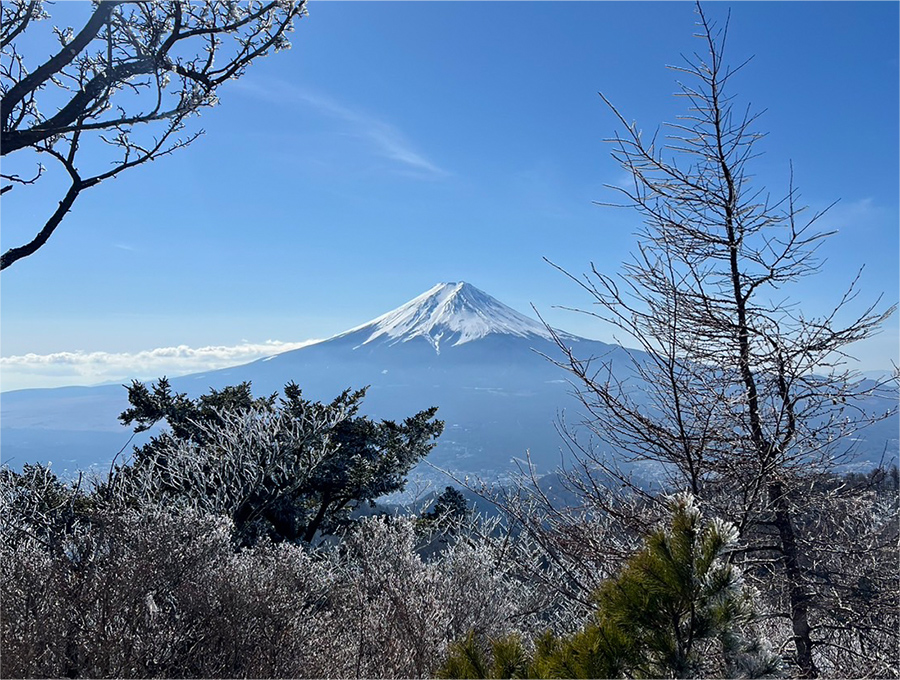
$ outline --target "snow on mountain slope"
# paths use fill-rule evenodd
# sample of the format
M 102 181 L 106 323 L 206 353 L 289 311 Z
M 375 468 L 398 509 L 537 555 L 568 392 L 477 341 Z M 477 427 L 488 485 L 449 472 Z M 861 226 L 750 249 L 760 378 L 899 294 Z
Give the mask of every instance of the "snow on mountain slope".
M 369 386 L 363 412 L 373 418 L 399 420 L 430 406 L 437 406 L 447 428 L 428 460 L 436 466 L 495 480 L 517 468 L 514 460 L 529 452 L 531 462 L 544 472 L 558 466 L 564 445 L 557 431 L 558 415 L 565 412 L 568 423 L 578 423 L 585 414 L 568 381 L 569 374 L 547 358 L 562 358 L 551 334 L 542 324 L 516 311 L 467 283 L 442 283 L 396 309 L 330 339 L 242 365 L 172 378 L 172 389 L 196 398 L 210 390 L 250 381 L 256 395 L 274 394 L 291 381 L 301 386 L 305 397 L 328 402 L 345 389 Z M 3 392 L 0 412 L 3 460 L 20 463 L 44 460 L 71 471 L 97 464 L 107 467 L 118 450 L 129 447 L 130 429 L 122 426 L 116 418 L 128 406 L 126 390 L 116 385 Z M 581 360 L 593 357 L 609 363 L 613 378 L 629 385 L 639 401 L 642 389 L 632 361 L 642 361 L 642 353 L 559 331 L 559 335 Z M 897 416 L 867 429 L 857 444 L 863 462 L 877 462 L 885 451 L 893 458 L 897 455 Z M 885 410 L 883 404 L 858 404 L 867 414 Z
M 431 344 L 439 355 L 442 346 L 455 346 L 483 338 L 492 334 L 502 334 L 525 338 L 536 336 L 550 341 L 553 337 L 544 325 L 517 312 L 481 290 L 465 282 L 439 284 L 400 307 L 369 322 L 338 335 L 335 339 L 352 336 L 365 337 L 360 346 L 380 341 L 391 345 L 421 337 Z M 559 333 L 569 339 L 569 334 Z

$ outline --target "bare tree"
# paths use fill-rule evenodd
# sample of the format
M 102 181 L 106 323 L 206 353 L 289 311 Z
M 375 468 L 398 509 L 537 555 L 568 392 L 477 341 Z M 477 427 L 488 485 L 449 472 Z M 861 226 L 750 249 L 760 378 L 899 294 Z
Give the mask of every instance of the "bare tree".
M 138 165 L 188 146 L 202 134 L 202 129 L 179 137 L 187 118 L 217 103 L 216 89 L 227 80 L 239 78 L 254 59 L 290 47 L 287 35 L 293 28 L 293 20 L 306 12 L 305 0 L 236 1 L 222 0 L 153 2 L 125 0 L 105 0 L 96 3 L 84 26 L 75 34 L 71 29 L 52 28 L 60 49 L 37 67 L 17 47 L 17 42 L 49 16 L 40 0 L 3 0 L 0 34 L 0 119 L 2 126 L 0 153 L 5 157 L 18 151 L 25 162 L 13 168 L 5 158 L 2 193 L 31 186 L 46 176 L 40 156 L 51 157 L 62 169 L 69 185 L 58 205 L 31 241 L 6 251 L 0 259 L 0 271 L 43 247 L 71 208 L 81 192 Z M 84 147 L 89 147 L 94 160 L 105 150 L 104 164 L 87 171 L 82 164 Z
M 445 471 L 456 482 L 495 507 L 508 537 L 497 557 L 499 563 L 516 563 L 530 582 L 539 583 L 565 603 L 570 625 L 579 625 L 592 609 L 596 592 L 639 547 L 642 534 L 651 530 L 665 508 L 664 500 L 632 494 L 623 495 L 607 487 L 583 457 L 575 460 L 573 469 L 560 468 L 554 474 L 541 476 L 526 453 L 527 459 L 504 485 L 482 480 L 460 479 Z
M 811 317 L 784 299 L 784 287 L 821 270 L 817 250 L 827 234 L 817 229 L 822 213 L 806 214 L 792 182 L 782 199 L 774 200 L 752 184 L 749 168 L 761 135 L 753 130 L 759 114 L 736 108 L 727 87 L 741 67 L 732 70 L 722 61 L 727 32 L 708 21 L 698 4 L 699 25 L 706 56 L 695 54 L 674 70 L 688 79 L 678 93 L 689 105 L 688 113 L 669 126 L 665 138 L 644 136 L 601 94 L 625 129 L 612 139 L 613 156 L 634 179 L 629 187 L 614 187 L 625 200 L 615 205 L 636 210 L 643 218 L 637 254 L 615 278 L 594 268 L 584 277 L 571 276 L 594 300 L 589 313 L 615 326 L 641 347 L 627 371 L 605 359 L 579 357 L 557 338 L 567 358 L 561 364 L 574 374 L 591 431 L 616 453 L 609 457 L 585 445 L 580 452 L 619 483 L 632 486 L 626 464 L 657 464 L 670 488 L 689 490 L 739 527 L 745 547 L 732 557 L 754 565 L 762 579 L 776 578 L 783 608 L 772 613 L 790 623 L 785 637 L 794 647 L 794 660 L 803 678 L 817 676 L 816 648 L 824 638 L 819 629 L 837 624 L 827 616 L 826 592 L 811 575 L 827 565 L 812 546 L 821 540 L 809 518 L 824 509 L 813 507 L 802 491 L 852 454 L 852 434 L 878 417 L 857 407 L 861 398 L 877 396 L 879 386 L 866 385 L 847 369 L 846 346 L 872 335 L 895 309 L 878 310 L 879 301 L 846 319 L 857 293 L 857 277 L 837 305 L 825 316 Z M 888 414 L 896 411 L 895 401 L 885 403 Z M 850 630 L 854 621 L 845 619 L 840 625 Z

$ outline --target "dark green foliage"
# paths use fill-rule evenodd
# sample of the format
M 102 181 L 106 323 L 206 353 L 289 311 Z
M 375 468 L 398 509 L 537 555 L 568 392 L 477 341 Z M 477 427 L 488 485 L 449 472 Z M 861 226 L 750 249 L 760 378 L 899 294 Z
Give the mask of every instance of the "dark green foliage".
M 462 492 L 451 486 L 447 486 L 444 491 L 436 500 L 434 506 L 428 515 L 436 517 L 447 516 L 458 519 L 463 519 L 470 515 L 471 511 Z
M 335 533 L 348 519 L 352 510 L 379 497 L 403 489 L 408 471 L 431 451 L 444 425 L 435 419 L 436 407 L 422 411 L 398 424 L 393 421 L 375 421 L 357 414 L 366 390 L 345 391 L 328 404 L 304 399 L 298 385 L 289 382 L 280 401 L 276 395 L 253 399 L 249 383 L 210 392 L 196 400 L 174 392 L 164 377 L 150 388 L 136 381 L 129 389 L 130 408 L 119 417 L 126 424 L 136 423 L 135 431 L 143 431 L 163 420 L 171 428 L 135 451 L 135 467 L 157 469 L 164 479 L 159 491 L 175 503 L 187 495 L 223 496 L 221 474 L 213 475 L 209 469 L 192 470 L 192 485 L 182 485 L 172 472 L 171 457 L 199 450 L 214 456 L 207 468 L 215 467 L 215 456 L 234 455 L 232 442 L 222 443 L 222 432 L 243 426 L 241 419 L 267 419 L 269 429 L 261 435 L 238 441 L 237 447 L 274 446 L 275 456 L 291 463 L 287 466 L 269 456 L 261 477 L 225 505 L 233 518 L 240 541 L 251 544 L 262 534 L 278 540 L 302 540 L 309 543 L 318 535 Z M 208 488 L 201 488 L 194 478 L 202 479 Z M 134 474 L 126 468 L 120 474 Z
M 346 408 L 349 416 L 336 424 L 329 437 L 335 450 L 316 467 L 303 493 L 305 507 L 313 513 L 303 535 L 305 541 L 310 542 L 318 529 L 330 533 L 337 529 L 353 509 L 364 503 L 374 504 L 375 499 L 404 488 L 408 471 L 431 451 L 443 429 L 443 421 L 434 420 L 438 408 L 432 407 L 405 419 L 402 424 L 388 420 L 377 422 L 365 417 L 355 417 L 366 390 L 353 392 L 345 391 L 330 406 Z M 302 399 L 300 389 L 293 382 L 285 387 L 284 411 L 300 418 L 309 411 L 321 408 L 318 404 Z
M 628 670 L 638 667 L 642 661 L 642 652 L 637 647 L 634 640 L 608 620 L 600 620 L 589 624 L 582 630 L 570 637 L 558 641 L 552 645 L 547 645 L 544 652 L 536 654 L 536 667 L 542 669 L 541 677 L 564 678 L 613 678 L 637 676 L 637 672 Z
M 671 501 L 671 525 L 647 536 L 645 547 L 630 559 L 617 577 L 604 583 L 595 596 L 597 608 L 593 617 L 578 633 L 559 639 L 548 633 L 536 640 L 530 659 L 509 639 L 491 641 L 493 664 L 487 661 L 486 649 L 472 635 L 453 646 L 441 672 L 444 677 L 556 677 L 560 678 L 671 677 L 761 677 L 778 672 L 777 659 L 755 641 L 749 641 L 740 633 L 753 621 L 751 594 L 743 587 L 738 573 L 725 559 L 727 548 L 736 540 L 737 532 L 732 525 L 716 520 L 703 524 L 693 498 L 684 494 Z
M 462 492 L 451 486 L 446 486 L 444 491 L 436 498 L 430 510 L 422 514 L 422 518 L 426 523 L 435 524 L 448 520 L 453 521 L 464 520 L 473 514 Z
M 723 559 L 725 550 L 737 539 L 737 530 L 730 525 L 715 519 L 701 527 L 699 511 L 689 496 L 680 496 L 673 502 L 671 527 L 651 533 L 646 542 L 646 547 L 630 560 L 618 578 L 604 584 L 597 595 L 599 629 L 619 635 L 612 648 L 621 652 L 609 659 L 628 673 L 645 677 L 697 677 L 712 668 L 731 676 L 734 665 L 747 650 L 737 631 L 752 619 L 750 595 L 742 586 L 734 569 Z
M 528 677 L 528 660 L 525 649 L 519 636 L 515 634 L 510 634 L 501 638 L 492 641 L 491 646 L 493 661 L 491 672 L 493 677 L 510 678 L 523 678 Z
M 190 399 L 183 393 L 173 393 L 168 379 L 163 377 L 150 387 L 136 380 L 127 389 L 131 408 L 125 410 L 118 418 L 127 426 L 135 423 L 134 432 L 142 432 L 163 421 L 167 423 L 171 431 L 150 439 L 150 443 L 137 450 L 138 456 L 151 455 L 168 439 L 184 439 L 193 438 L 200 441 L 204 439 L 203 425 L 221 423 L 220 414 L 224 411 L 248 411 L 253 408 L 274 408 L 277 395 L 256 399 L 252 398 L 250 382 L 244 382 L 236 386 L 229 386 L 220 391 L 214 389 L 195 400 Z
M 435 675 L 439 678 L 482 678 L 495 677 L 489 675 L 487 662 L 479 641 L 473 632 L 469 632 L 465 638 L 452 644 L 447 657 L 443 665 Z
M 528 656 L 518 635 L 511 634 L 489 641 L 491 661 L 488 660 L 482 643 L 472 631 L 464 639 L 452 644 L 446 661 L 436 674 L 437 678 L 521 678 L 538 677 L 532 674 Z

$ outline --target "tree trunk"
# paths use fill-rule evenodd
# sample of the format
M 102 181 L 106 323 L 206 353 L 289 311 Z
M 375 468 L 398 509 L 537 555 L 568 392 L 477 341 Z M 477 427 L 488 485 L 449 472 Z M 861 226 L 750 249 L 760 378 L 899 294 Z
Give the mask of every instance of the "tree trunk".
M 321 504 L 315 517 L 308 524 L 304 533 L 303 541 L 310 544 L 323 521 L 326 513 L 331 503 L 331 498 L 330 494 L 326 493 L 323 498 Z
M 819 673 L 814 663 L 812 656 L 811 630 L 808 619 L 808 597 L 803 583 L 799 560 L 799 550 L 797 545 L 787 497 L 783 484 L 779 481 L 771 481 L 768 486 L 769 499 L 775 511 L 775 525 L 778 531 L 784 558 L 785 575 L 788 584 L 791 610 L 790 614 L 799 669 L 801 678 L 817 678 Z

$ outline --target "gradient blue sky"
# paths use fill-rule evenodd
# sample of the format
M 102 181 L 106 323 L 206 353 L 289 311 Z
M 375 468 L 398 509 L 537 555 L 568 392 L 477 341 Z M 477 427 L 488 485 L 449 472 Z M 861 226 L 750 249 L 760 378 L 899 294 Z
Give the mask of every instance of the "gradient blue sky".
M 577 274 L 592 263 L 612 273 L 635 247 L 636 215 L 593 205 L 612 196 L 602 185 L 624 180 L 603 141 L 617 124 L 596 93 L 601 90 L 646 131 L 680 113 L 675 74 L 664 66 L 704 46 L 696 37 L 692 3 L 312 2 L 309 17 L 297 23 L 291 50 L 265 58 L 220 91 L 221 105 L 192 122 L 207 134 L 188 149 L 86 191 L 45 249 L 3 272 L 0 282 L 0 389 L 69 384 L 182 372 L 247 360 L 282 344 L 331 336 L 399 305 L 441 281 L 468 281 L 522 312 L 533 303 L 552 324 L 583 336 L 610 340 L 609 330 L 552 306 L 589 304 L 579 289 L 541 260 L 546 257 Z M 778 196 L 786 186 L 791 160 L 804 202 L 817 209 L 841 199 L 822 224 L 840 230 L 825 247 L 826 273 L 791 292 L 810 312 L 823 311 L 864 264 L 861 300 L 898 297 L 898 2 L 710 2 L 706 14 L 720 22 L 731 8 L 728 56 L 732 64 L 756 56 L 733 84 L 739 101 L 767 110 L 758 127 L 767 132 L 756 167 L 757 180 Z M 2 250 L 32 237 L 40 215 L 59 198 L 12 192 L 2 199 Z M 896 316 L 878 338 L 859 348 L 860 369 L 888 368 L 899 352 Z M 89 5 L 64 2 L 51 10 L 75 25 Z

